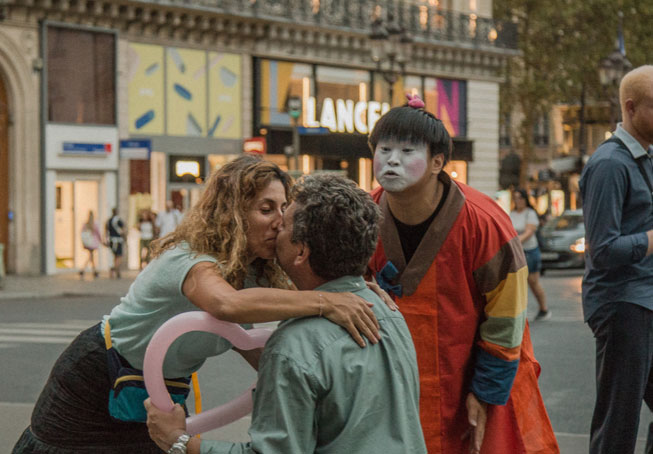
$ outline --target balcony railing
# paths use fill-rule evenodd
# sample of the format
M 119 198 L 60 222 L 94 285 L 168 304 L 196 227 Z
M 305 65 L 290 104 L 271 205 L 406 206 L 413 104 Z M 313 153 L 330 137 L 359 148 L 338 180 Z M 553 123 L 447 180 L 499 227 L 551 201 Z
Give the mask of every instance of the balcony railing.
M 359 31 L 369 33 L 372 20 L 379 17 L 383 18 L 394 17 L 399 26 L 403 27 L 408 35 L 415 39 L 430 42 L 448 42 L 454 44 L 464 43 L 469 45 L 507 49 L 517 49 L 517 31 L 515 23 L 501 22 L 471 14 L 466 14 L 448 11 L 419 0 L 250 0 L 132 0 L 139 3 L 188 8 L 194 10 L 203 10 L 225 14 L 308 25 Z

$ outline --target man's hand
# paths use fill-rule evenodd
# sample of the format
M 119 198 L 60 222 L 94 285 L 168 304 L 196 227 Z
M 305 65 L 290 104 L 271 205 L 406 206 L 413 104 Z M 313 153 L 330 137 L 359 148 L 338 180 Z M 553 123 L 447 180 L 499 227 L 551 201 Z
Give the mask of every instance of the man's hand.
M 466 406 L 468 414 L 468 421 L 470 425 L 471 436 L 470 445 L 470 454 L 480 454 L 480 452 L 484 436 L 487 417 L 487 403 L 479 401 L 473 393 L 468 393 L 466 401 Z
M 163 451 L 168 451 L 177 440 L 180 435 L 186 432 L 186 418 L 184 409 L 179 404 L 175 404 L 172 412 L 164 412 L 155 407 L 151 402 L 150 397 L 144 401 L 144 405 L 148 413 L 147 420 L 147 425 L 150 437 Z

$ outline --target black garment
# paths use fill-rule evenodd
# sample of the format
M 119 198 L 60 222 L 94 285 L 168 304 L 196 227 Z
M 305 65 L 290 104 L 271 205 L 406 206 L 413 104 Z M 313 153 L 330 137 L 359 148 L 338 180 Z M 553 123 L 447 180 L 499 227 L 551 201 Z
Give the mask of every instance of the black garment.
M 448 184 L 444 184 L 442 196 L 437 206 L 432 214 L 426 220 L 419 224 L 415 225 L 410 225 L 400 222 L 393 214 L 392 216 L 398 231 L 406 264 L 408 264 L 414 254 L 427 230 L 441 209 L 448 194 L 450 187 L 450 183 Z
M 115 257 L 119 257 L 123 255 L 123 242 L 124 224 L 119 216 L 115 215 L 108 220 L 106 226 L 106 230 L 108 234 L 109 240 L 109 245 Z
M 622 302 L 616 302 L 600 307 L 588 323 L 596 339 L 596 367 L 597 397 L 591 427 L 590 454 L 632 454 L 635 448 L 642 400 L 653 410 L 653 378 L 651 374 L 653 363 L 653 312 L 639 305 Z M 650 427 L 646 453 L 653 453 Z
M 160 450 L 149 437 L 146 425 L 142 423 L 119 422 L 112 419 L 108 412 L 108 399 L 111 386 L 108 374 L 107 354 L 99 323 L 81 333 L 62 354 L 56 362 L 32 413 L 31 426 L 26 429 L 14 447 L 12 453 L 17 454 L 37 453 L 42 454 L 107 454 L 111 453 L 130 454 L 161 454 Z

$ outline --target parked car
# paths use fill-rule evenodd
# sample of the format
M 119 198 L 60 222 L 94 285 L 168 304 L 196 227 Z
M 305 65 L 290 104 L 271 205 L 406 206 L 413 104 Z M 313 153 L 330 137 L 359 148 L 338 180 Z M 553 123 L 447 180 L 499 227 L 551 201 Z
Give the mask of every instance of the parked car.
M 585 249 L 585 231 L 582 210 L 565 210 L 562 215 L 550 220 L 540 229 L 538 237 L 542 260 L 542 269 L 580 268 L 584 267 L 585 261 L 584 255 Z

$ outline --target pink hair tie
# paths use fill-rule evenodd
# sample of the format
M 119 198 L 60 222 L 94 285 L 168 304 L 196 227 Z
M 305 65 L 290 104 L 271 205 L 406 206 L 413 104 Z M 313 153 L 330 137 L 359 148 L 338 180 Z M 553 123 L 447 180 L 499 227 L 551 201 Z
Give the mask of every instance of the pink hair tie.
M 410 93 L 406 93 L 406 97 L 408 100 L 408 106 L 409 106 L 416 109 L 424 108 L 426 106 L 425 105 L 422 99 L 417 95 L 411 95 Z

